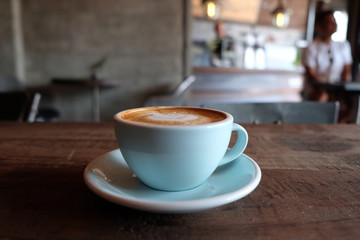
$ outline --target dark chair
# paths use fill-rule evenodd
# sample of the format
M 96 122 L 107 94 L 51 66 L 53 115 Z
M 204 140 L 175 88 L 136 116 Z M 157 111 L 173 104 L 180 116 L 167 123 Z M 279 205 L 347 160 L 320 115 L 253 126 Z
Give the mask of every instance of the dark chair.
M 228 112 L 233 115 L 235 122 L 240 123 L 267 124 L 271 123 L 280 124 L 333 124 L 337 123 L 339 115 L 339 102 L 328 102 L 324 103 L 318 102 L 274 102 L 272 103 L 232 103 L 210 104 L 204 104 L 203 107 L 216 109 Z
M 34 93 L 34 94 L 19 90 L 19 91 L 4 92 L 0 92 L 0 109 L 1 107 L 0 116 L 0 121 L 24 121 L 31 122 L 35 121 L 41 96 L 39 93 Z

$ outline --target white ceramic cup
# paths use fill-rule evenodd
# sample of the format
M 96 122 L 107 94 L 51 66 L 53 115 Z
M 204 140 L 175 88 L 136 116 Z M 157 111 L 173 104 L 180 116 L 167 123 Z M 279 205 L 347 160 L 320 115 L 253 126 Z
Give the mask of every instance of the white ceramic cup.
M 246 147 L 248 140 L 248 135 L 245 129 L 239 125 L 234 123 L 232 115 L 221 111 L 210 109 L 187 107 L 150 107 L 146 108 L 129 109 L 115 114 L 115 134 L 119 147 L 124 158 L 129 167 L 133 172 L 142 182 L 150 187 L 161 190 L 170 191 L 178 191 L 190 189 L 198 186 L 204 182 L 215 170 L 219 166 L 229 162 L 241 155 Z M 167 121 L 169 121 L 173 118 L 188 119 L 196 119 L 198 114 L 214 114 L 220 116 L 220 118 L 212 122 L 190 125 L 180 121 L 174 125 L 167 125 Z M 129 118 L 130 115 L 139 113 L 157 117 L 159 111 L 166 111 L 169 116 L 161 120 L 161 123 L 146 122 L 139 122 Z M 228 148 L 232 131 L 236 131 L 238 136 L 235 145 L 230 149 Z M 187 116 L 183 116 L 185 111 Z

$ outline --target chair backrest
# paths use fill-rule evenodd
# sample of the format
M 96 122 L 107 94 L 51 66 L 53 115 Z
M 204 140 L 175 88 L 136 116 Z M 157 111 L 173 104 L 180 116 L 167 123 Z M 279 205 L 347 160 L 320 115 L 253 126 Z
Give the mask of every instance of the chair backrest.
M 177 106 L 186 105 L 186 95 L 190 86 L 194 83 L 196 79 L 193 75 L 189 75 L 184 81 L 180 83 L 176 89 L 172 92 L 153 95 L 149 97 L 145 100 L 144 106 Z
M 217 109 L 228 112 L 233 115 L 235 122 L 242 123 L 267 124 L 271 123 L 280 124 L 333 124 L 337 123 L 339 115 L 339 102 L 328 102 L 324 103 L 320 102 L 275 102 L 273 103 L 232 103 L 210 104 L 204 104 L 203 107 Z

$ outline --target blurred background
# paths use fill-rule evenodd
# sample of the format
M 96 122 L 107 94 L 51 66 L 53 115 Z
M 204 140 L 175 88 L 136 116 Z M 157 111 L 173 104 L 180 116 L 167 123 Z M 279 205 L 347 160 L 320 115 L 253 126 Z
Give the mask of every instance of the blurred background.
M 172 93 L 191 75 L 197 80 L 185 87 L 189 92 L 183 105 L 200 105 L 211 102 L 241 102 L 300 101 L 304 77 L 304 71 L 300 61 L 302 49 L 313 39 L 315 13 L 321 8 L 329 7 L 336 10 L 336 18 L 338 22 L 338 32 L 333 35 L 334 40 L 347 40 L 351 43 L 353 58 L 353 81 L 357 80 L 359 61 L 359 16 L 360 4 L 354 0 L 302 0 L 222 0 L 214 1 L 210 7 L 216 7 L 208 13 L 206 8 L 211 0 L 158 0 L 154 1 L 130 0 L 0 0 L 0 92 L 8 92 L 18 88 L 42 95 L 38 106 L 43 112 L 42 121 L 110 121 L 114 113 L 124 109 L 148 105 L 150 97 Z M 224 46 L 220 52 L 216 48 L 219 36 L 224 39 Z M 283 14 L 279 20 L 275 18 L 279 12 Z

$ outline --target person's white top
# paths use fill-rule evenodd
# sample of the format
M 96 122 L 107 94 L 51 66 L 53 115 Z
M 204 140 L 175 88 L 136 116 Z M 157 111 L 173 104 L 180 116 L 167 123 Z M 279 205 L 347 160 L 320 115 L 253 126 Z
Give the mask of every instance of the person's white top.
M 341 74 L 343 70 L 344 65 L 352 64 L 352 60 L 351 49 L 349 42 L 338 42 L 332 41 L 328 44 L 317 40 L 315 40 L 311 43 L 310 43 L 303 53 L 303 64 L 316 69 L 319 76 L 322 82 L 336 83 L 341 81 Z

